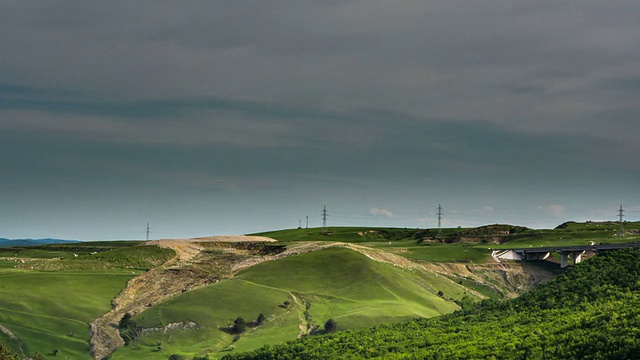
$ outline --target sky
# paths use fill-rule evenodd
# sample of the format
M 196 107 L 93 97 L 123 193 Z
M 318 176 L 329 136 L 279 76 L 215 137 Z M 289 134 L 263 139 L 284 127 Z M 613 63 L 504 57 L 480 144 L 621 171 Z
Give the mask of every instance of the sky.
M 467 0 L 241 1 L 0 1 L 0 202 L 0 238 L 143 239 L 149 222 L 152 238 L 175 238 L 248 233 L 287 228 L 322 226 L 322 207 L 327 206 L 328 226 L 437 227 L 436 210 L 440 203 L 444 211 L 443 228 L 505 223 L 550 229 L 566 221 L 615 220 L 622 204 L 626 221 L 640 221 L 640 3 L 636 0 Z

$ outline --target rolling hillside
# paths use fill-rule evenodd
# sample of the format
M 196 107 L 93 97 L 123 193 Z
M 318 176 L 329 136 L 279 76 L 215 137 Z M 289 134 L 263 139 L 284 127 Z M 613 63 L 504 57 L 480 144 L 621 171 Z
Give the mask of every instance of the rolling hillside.
M 617 238 L 617 223 L 581 223 L 569 222 L 550 230 L 538 230 L 506 225 L 491 225 L 470 229 L 444 229 L 441 239 L 433 229 L 335 227 L 324 235 L 320 229 L 295 229 L 263 233 L 256 237 L 216 237 L 184 240 L 91 242 L 0 248 L 0 341 L 12 352 L 24 358 L 37 355 L 74 359 L 102 358 L 110 355 L 111 359 L 165 359 L 175 353 L 187 358 L 208 356 L 216 358 L 304 337 L 315 338 L 323 333 L 325 323 L 333 318 L 339 334 L 421 318 L 439 317 L 483 299 L 510 299 L 545 282 L 563 271 L 553 262 L 496 263 L 490 256 L 491 250 L 509 247 L 629 242 L 639 240 L 640 223 L 625 223 L 625 238 Z M 239 316 L 246 322 L 247 330 L 235 334 L 234 322 Z M 491 331 L 483 328 L 470 328 L 470 331 Z M 518 312 L 508 316 L 515 322 Z
M 154 359 L 163 354 L 179 353 L 190 356 L 201 355 L 219 356 L 231 345 L 238 349 L 251 349 L 263 344 L 286 341 L 318 331 L 329 318 L 335 318 L 339 329 L 354 329 L 422 317 L 431 317 L 451 312 L 459 306 L 436 295 L 440 290 L 458 299 L 469 296 L 462 287 L 445 278 L 422 272 L 411 271 L 374 261 L 356 252 L 342 248 L 330 248 L 260 264 L 238 273 L 234 278 L 180 295 L 149 309 L 133 319 L 141 328 L 165 328 L 171 324 L 197 322 L 197 329 L 156 332 L 138 338 L 135 343 L 118 350 L 112 355 L 111 359 L 144 358 Z M 267 319 L 264 325 L 256 327 L 236 338 L 228 329 L 238 315 L 249 320 L 256 318 L 261 312 Z M 158 351 L 159 342 L 163 349 Z
M 541 358 L 564 359 L 637 359 L 640 349 L 640 284 L 637 280 L 640 276 L 640 252 L 636 250 L 621 250 L 595 257 L 577 266 L 552 281 L 517 298 L 504 302 L 486 301 L 472 309 L 437 318 L 416 320 L 405 323 L 307 338 L 285 344 L 264 347 L 257 351 L 225 356 L 225 360 L 256 359 L 297 359 L 372 358 L 380 359 L 451 358 L 478 359 L 494 358 L 515 359 Z

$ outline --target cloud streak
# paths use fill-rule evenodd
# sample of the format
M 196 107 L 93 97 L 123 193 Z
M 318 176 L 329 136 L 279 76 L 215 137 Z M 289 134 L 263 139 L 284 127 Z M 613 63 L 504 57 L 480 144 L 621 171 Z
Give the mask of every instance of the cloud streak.
M 371 214 L 375 216 L 380 216 L 388 218 L 392 218 L 394 216 L 392 212 L 384 209 L 376 208 L 372 208 L 370 211 Z

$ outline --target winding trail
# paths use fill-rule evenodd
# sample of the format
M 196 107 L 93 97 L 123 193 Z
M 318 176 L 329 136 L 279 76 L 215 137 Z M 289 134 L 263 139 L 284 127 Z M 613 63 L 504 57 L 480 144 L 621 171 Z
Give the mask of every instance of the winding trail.
M 22 358 L 26 358 L 26 355 L 23 350 L 21 344 L 16 336 L 7 328 L 1 325 L 0 326 L 0 332 L 4 333 L 5 335 L 17 345 L 19 351 Z

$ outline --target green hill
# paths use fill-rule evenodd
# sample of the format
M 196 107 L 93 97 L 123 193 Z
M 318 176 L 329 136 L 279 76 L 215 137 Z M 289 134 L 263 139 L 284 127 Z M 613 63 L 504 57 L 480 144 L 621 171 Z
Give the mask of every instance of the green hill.
M 140 337 L 132 344 L 115 352 L 110 359 L 158 359 L 176 353 L 191 356 L 209 354 L 215 357 L 227 354 L 223 350 L 233 345 L 237 351 L 253 349 L 265 344 L 271 344 L 294 339 L 301 334 L 318 332 L 329 318 L 335 319 L 340 330 L 364 328 L 384 323 L 391 323 L 421 317 L 432 317 L 451 312 L 458 308 L 456 304 L 437 295 L 439 291 L 461 300 L 465 296 L 463 288 L 445 278 L 422 272 L 414 272 L 371 260 L 361 254 L 342 248 L 332 248 L 324 250 L 302 254 L 260 264 L 243 271 L 231 279 L 185 293 L 152 307 L 132 320 L 141 328 L 164 328 L 173 324 L 197 322 L 198 328 L 186 330 L 156 331 Z M 255 320 L 261 312 L 266 318 L 264 325 L 254 327 L 239 336 L 232 334 L 230 328 L 234 320 L 239 316 L 248 321 Z
M 595 257 L 576 266 L 550 282 L 517 298 L 503 302 L 484 301 L 473 309 L 431 319 L 420 319 L 409 322 L 307 338 L 284 344 L 264 347 L 256 351 L 225 356 L 225 360 L 252 359 L 278 359 L 391 358 L 395 359 L 442 358 L 484 359 L 491 358 L 516 359 L 540 358 L 575 359 L 637 359 L 640 352 L 640 253 L 636 250 L 620 250 Z

